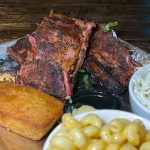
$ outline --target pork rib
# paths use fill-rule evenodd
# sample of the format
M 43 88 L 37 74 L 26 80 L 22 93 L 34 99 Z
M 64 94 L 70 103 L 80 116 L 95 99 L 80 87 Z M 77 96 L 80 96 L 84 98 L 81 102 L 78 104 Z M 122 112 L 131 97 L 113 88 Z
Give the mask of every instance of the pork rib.
M 128 52 L 128 49 L 123 46 L 115 37 L 113 37 L 112 33 L 104 31 L 104 27 L 103 25 L 99 25 L 97 30 L 96 31 L 92 40 L 91 48 L 87 59 L 86 62 L 86 66 L 87 70 L 91 73 L 91 77 L 93 82 L 98 83 L 103 86 L 111 93 L 120 94 L 124 92 L 127 89 L 130 77 L 131 77 L 134 71 L 134 68 L 140 66 L 140 64 L 134 61 Z
M 34 33 L 25 37 L 21 39 L 13 46 L 8 48 L 8 52 L 11 57 L 21 64 L 21 67 L 17 74 L 17 78 L 16 82 L 24 85 L 34 87 L 43 91 L 47 93 L 63 99 L 67 96 L 71 96 L 72 92 L 74 76 L 83 63 L 88 45 L 89 40 L 92 30 L 95 26 L 95 23 L 91 22 L 84 21 L 66 16 L 62 14 L 52 12 L 48 17 L 45 17 L 41 24 L 37 28 Z

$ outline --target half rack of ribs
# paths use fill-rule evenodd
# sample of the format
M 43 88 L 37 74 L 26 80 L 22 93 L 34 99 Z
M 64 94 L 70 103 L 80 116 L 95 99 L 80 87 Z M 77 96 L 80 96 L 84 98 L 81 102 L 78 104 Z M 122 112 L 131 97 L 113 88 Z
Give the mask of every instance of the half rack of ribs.
M 123 93 L 127 88 L 129 83 L 130 78 L 132 75 L 136 67 L 140 66 L 140 64 L 134 61 L 130 55 L 129 54 L 128 49 L 123 46 L 110 32 L 105 32 L 104 30 L 104 26 L 102 25 L 98 25 L 98 28 L 95 33 L 92 39 L 92 42 L 90 51 L 87 59 L 85 64 L 87 69 L 91 75 L 91 76 L 93 83 L 101 85 L 107 89 L 110 93 L 119 94 Z
M 8 53 L 10 56 L 12 58 L 20 64 L 21 66 L 20 70 L 17 72 L 16 81 L 19 85 L 20 84 L 33 87 L 62 99 L 65 99 L 66 96 L 72 96 L 73 83 L 75 75 L 83 63 L 88 45 L 89 40 L 92 30 L 95 26 L 95 23 L 91 22 L 84 21 L 77 19 L 69 17 L 59 13 L 55 13 L 51 12 L 49 16 L 44 18 L 43 22 L 36 28 L 35 32 L 20 39 L 16 43 L 16 44 L 8 48 Z
M 49 16 L 44 18 L 42 22 L 33 33 L 22 38 L 17 41 L 16 44 L 8 48 L 8 55 L 16 61 L 22 66 L 17 73 L 16 78 L 16 83 L 36 88 L 51 95 L 53 95 L 61 99 L 65 99 L 66 96 L 72 96 L 73 83 L 77 72 L 82 65 L 86 55 L 89 41 L 92 34 L 92 29 L 96 27 L 96 24 L 93 22 L 85 21 L 63 15 L 63 14 L 51 12 Z M 85 66 L 91 75 L 92 82 L 101 85 L 107 89 L 110 93 L 121 94 L 127 89 L 130 77 L 131 77 L 136 67 L 140 66 L 140 64 L 134 61 L 128 52 L 128 49 L 123 46 L 110 32 L 104 32 L 104 25 L 97 25 L 97 29 L 93 35 L 90 48 L 85 62 Z

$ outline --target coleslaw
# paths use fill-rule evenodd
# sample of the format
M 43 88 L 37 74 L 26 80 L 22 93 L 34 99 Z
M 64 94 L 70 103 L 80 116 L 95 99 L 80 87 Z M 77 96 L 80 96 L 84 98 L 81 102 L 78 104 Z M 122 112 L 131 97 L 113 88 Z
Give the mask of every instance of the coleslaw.
M 150 68 L 146 68 L 140 67 L 136 69 L 139 70 L 143 72 L 144 73 L 135 77 L 133 81 L 134 81 L 134 92 L 137 98 L 143 105 L 149 109 L 150 109 Z

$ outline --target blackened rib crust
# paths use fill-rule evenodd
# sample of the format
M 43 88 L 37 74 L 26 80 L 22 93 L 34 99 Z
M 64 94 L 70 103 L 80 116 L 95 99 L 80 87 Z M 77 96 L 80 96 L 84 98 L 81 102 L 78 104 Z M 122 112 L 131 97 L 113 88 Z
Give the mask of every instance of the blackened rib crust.
M 84 21 L 66 16 L 62 14 L 52 12 L 48 17 L 45 17 L 41 24 L 37 28 L 35 32 L 31 35 L 27 35 L 27 36 L 21 39 L 13 46 L 8 48 L 8 52 L 10 56 L 18 62 L 21 66 L 21 67 L 17 74 L 17 83 L 37 88 L 47 93 L 63 99 L 67 96 L 71 96 L 72 92 L 73 84 L 73 80 L 76 73 L 83 63 L 88 45 L 89 40 L 93 27 L 95 27 L 95 23 L 91 22 Z
M 28 51 L 31 51 L 32 47 L 32 46 L 28 38 L 28 36 L 27 36 L 25 37 L 24 37 L 18 40 L 15 45 L 12 46 L 8 48 L 8 53 L 10 57 L 16 61 L 17 61 L 18 64 L 23 64 L 26 60 Z
M 101 24 L 100 26 L 99 24 L 98 29 L 94 35 L 93 40 L 89 54 L 89 55 L 86 62 L 86 66 L 90 73 L 91 73 L 92 81 L 96 83 L 98 83 L 103 86 L 111 93 L 120 94 L 124 92 L 127 89 L 130 77 L 132 76 L 135 67 L 139 66 L 141 65 L 136 62 L 135 62 L 129 54 L 127 49 L 122 45 L 119 42 L 116 38 L 112 36 L 112 34 L 108 32 L 104 32 L 104 28 Z

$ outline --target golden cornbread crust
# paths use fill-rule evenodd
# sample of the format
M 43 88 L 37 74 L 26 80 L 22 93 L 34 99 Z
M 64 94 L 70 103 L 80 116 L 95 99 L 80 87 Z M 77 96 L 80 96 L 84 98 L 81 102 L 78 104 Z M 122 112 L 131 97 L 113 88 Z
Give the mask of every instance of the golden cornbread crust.
M 40 140 L 50 129 L 58 119 L 62 116 L 63 112 L 63 103 L 57 99 L 42 92 L 38 90 L 28 87 L 22 86 L 12 83 L 4 81 L 4 82 L 0 81 L 0 125 L 6 127 L 6 128 L 33 140 Z

